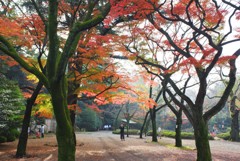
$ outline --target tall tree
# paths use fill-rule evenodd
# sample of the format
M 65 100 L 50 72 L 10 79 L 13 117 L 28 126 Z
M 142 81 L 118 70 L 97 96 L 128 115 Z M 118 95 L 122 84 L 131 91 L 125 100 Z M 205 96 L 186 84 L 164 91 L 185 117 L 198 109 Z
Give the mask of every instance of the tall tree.
M 48 16 L 46 17 L 38 10 L 38 6 L 34 5 L 35 8 L 38 14 L 45 26 L 45 32 L 47 33 L 49 42 L 48 46 L 49 48 L 47 56 L 46 54 L 47 59 L 46 66 L 46 74 L 42 68 L 36 68 L 36 65 L 31 64 L 24 60 L 15 49 L 9 41 L 9 40 L 5 38 L 1 31 L 0 42 L 0 50 L 4 53 L 10 56 L 15 60 L 25 69 L 36 76 L 44 85 L 47 89 L 52 97 L 52 101 L 54 113 L 57 123 L 57 129 L 56 134 L 58 145 L 58 161 L 71 161 L 75 160 L 75 150 L 74 131 L 72 127 L 68 108 L 67 107 L 67 83 L 65 73 L 68 61 L 76 49 L 82 31 L 89 29 L 95 26 L 99 23 L 103 21 L 110 9 L 110 4 L 105 2 L 105 5 L 101 5 L 100 1 L 96 2 L 88 1 L 87 6 L 89 6 L 83 10 L 86 14 L 82 20 L 83 21 L 77 21 L 73 23 L 73 26 L 70 30 L 65 43 L 64 44 L 60 44 L 59 41 L 60 38 L 58 33 L 59 29 L 58 19 L 60 15 L 58 8 L 61 1 L 53 0 L 48 1 Z M 93 9 L 99 4 L 101 7 L 96 10 Z M 80 3 L 79 8 L 75 8 L 78 10 L 82 4 Z M 62 49 L 60 51 L 60 45 L 61 45 Z
M 229 108 L 231 119 L 231 124 L 230 139 L 233 141 L 239 141 L 239 109 L 237 105 L 237 100 L 239 100 L 238 96 L 240 87 L 239 77 L 238 76 L 236 83 L 229 96 Z M 221 69 L 220 67 L 219 73 L 221 82 L 226 86 L 227 85 L 227 81 L 223 78 L 226 77 L 228 77 L 224 74 L 223 69 L 224 71 L 223 66 Z
M 8 2 L 1 1 L 1 4 L 4 9 L 1 16 L 1 20 L 7 20 L 0 25 L 5 25 L 7 22 L 12 28 L 11 32 L 6 28 L 7 26 L 0 26 L 3 30 L 2 34 L 7 37 L 19 37 L 16 39 L 14 39 L 14 46 L 19 53 L 23 50 L 26 50 L 26 56 L 30 52 L 39 52 L 38 61 L 44 53 L 46 45 L 46 41 L 39 41 L 45 38 L 45 34 L 41 34 L 41 27 L 43 27 L 37 18 L 33 16 L 27 20 L 29 20 L 36 22 L 34 24 L 29 21 L 21 21 L 21 18 L 10 21 L 3 17 L 9 17 L 9 18 L 17 16 L 17 12 L 15 11 L 13 5 L 16 9 L 20 6 L 12 1 L 6 1 Z M 31 114 L 33 106 L 37 96 L 41 89 L 43 85 L 39 83 L 34 90 L 34 85 L 22 80 L 26 80 L 24 73 L 24 78 L 18 78 L 16 79 L 16 75 L 20 75 L 18 74 L 21 73 L 21 67 L 17 66 L 10 69 L 18 69 L 14 71 L 19 73 L 14 75 L 8 73 L 8 76 L 19 81 L 20 88 L 25 92 L 28 88 L 27 92 L 30 89 L 31 96 L 27 98 L 26 105 L 25 113 L 23 119 L 19 140 L 16 153 L 16 157 L 22 157 L 26 155 L 26 151 L 28 135 L 28 129 L 30 122 Z M 32 36 L 26 35 L 21 31 L 19 21 L 24 25 L 26 29 Z M 10 66 L 17 65 L 16 61 L 11 59 L 7 61 Z M 34 44 L 36 49 L 32 49 L 26 48 Z M 23 10 L 18 11 L 24 15 Z M 34 63 L 28 57 L 28 61 Z M 1 56 L 6 59 L 7 56 Z M 11 12 L 7 12 L 10 8 Z M 32 40 L 28 39 L 31 37 Z
M 144 65 L 148 72 L 154 74 L 162 79 L 163 83 L 163 87 L 172 86 L 164 89 L 175 104 L 182 109 L 192 124 L 194 129 L 195 139 L 197 150 L 197 161 L 208 161 L 212 160 L 208 137 L 208 128 L 207 124 L 208 120 L 223 108 L 234 85 L 236 77 L 236 67 L 235 62 L 240 53 L 240 49 L 228 56 L 224 55 L 223 50 L 224 45 L 234 42 L 239 41 L 239 36 L 235 39 L 228 40 L 233 33 L 232 22 L 233 17 L 237 15 L 237 8 L 232 8 L 228 10 L 228 17 L 225 8 L 231 7 L 218 2 L 209 0 L 199 1 L 190 0 L 178 1 L 168 0 L 170 1 L 162 1 L 158 3 L 154 1 L 148 1 L 149 8 L 148 13 L 144 13 L 149 21 L 141 24 L 144 28 L 140 26 L 140 29 L 134 29 L 140 34 L 147 31 L 148 39 L 154 44 L 152 48 L 159 51 L 152 52 L 150 56 L 143 46 L 141 50 L 136 48 L 143 45 L 136 38 L 137 32 L 131 39 L 132 43 L 128 45 L 134 50 L 134 54 L 137 58 L 137 64 Z M 228 82 L 218 102 L 209 109 L 204 109 L 204 102 L 207 91 L 207 81 L 216 65 L 229 61 L 229 69 Z M 175 83 L 176 78 L 185 73 L 190 73 L 191 76 L 194 76 L 199 84 L 194 97 L 183 93 L 180 86 Z M 223 34 L 223 25 L 227 25 L 229 30 Z M 150 60 L 154 56 L 154 61 Z M 236 3 L 237 7 L 240 5 Z

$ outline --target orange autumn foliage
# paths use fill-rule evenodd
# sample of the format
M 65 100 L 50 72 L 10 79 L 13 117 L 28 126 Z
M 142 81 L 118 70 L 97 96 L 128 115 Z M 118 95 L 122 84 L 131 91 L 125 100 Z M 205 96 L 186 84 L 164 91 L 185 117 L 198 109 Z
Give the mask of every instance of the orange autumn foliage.
M 0 17 L 0 35 L 1 35 L 9 39 L 10 39 L 11 42 L 16 45 L 25 46 L 29 48 L 32 46 L 32 41 L 28 41 L 30 40 L 30 36 L 26 30 L 22 27 L 20 23 L 14 20 L 12 20 L 8 18 L 1 16 Z

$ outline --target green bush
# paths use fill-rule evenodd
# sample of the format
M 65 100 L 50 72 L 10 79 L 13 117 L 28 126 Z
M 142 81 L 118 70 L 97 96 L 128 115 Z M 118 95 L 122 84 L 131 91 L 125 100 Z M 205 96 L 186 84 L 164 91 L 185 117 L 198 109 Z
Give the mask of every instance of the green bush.
M 217 134 L 217 138 L 218 137 L 225 140 L 230 140 L 230 132 L 225 132 L 227 133 L 223 133 Z
M 161 136 L 169 137 L 171 138 L 175 138 L 176 133 L 174 131 L 164 130 L 161 132 Z M 192 132 L 181 132 L 181 135 L 182 139 L 194 139 L 195 137 L 194 138 L 194 133 Z M 150 136 L 152 136 L 152 131 L 148 131 L 147 135 Z M 209 140 L 214 140 L 214 138 L 210 135 L 208 135 Z
M 82 109 L 82 112 L 76 116 L 76 125 L 81 131 L 81 129 L 85 129 L 87 131 L 96 131 L 102 126 L 102 122 L 100 118 L 100 117 L 97 112 L 92 109 L 88 108 L 85 104 L 85 106 L 82 106 L 81 111 Z
M 16 140 L 16 137 L 12 134 L 8 135 L 7 136 L 7 142 L 11 142 Z
M 182 132 L 181 134 L 182 138 L 187 139 L 194 139 L 194 133 L 188 132 Z
M 165 130 L 161 131 L 161 136 L 170 137 L 171 138 L 175 138 L 176 133 L 173 131 L 172 131 Z
M 210 140 L 214 140 L 214 137 L 209 134 L 208 135 L 208 139 Z
M 16 129 L 11 129 L 10 132 L 14 137 L 15 135 L 15 138 L 19 138 L 20 134 L 20 132 Z
M 120 130 L 118 129 L 111 132 L 114 134 L 120 134 Z
M 17 137 L 18 138 L 20 134 L 20 133 L 17 129 L 13 128 L 15 129 L 11 129 L 8 131 L 3 131 L 0 135 L 6 138 L 6 141 L 9 142 L 15 141 Z
M 0 136 L 0 143 L 3 143 L 7 141 L 7 138 L 4 136 Z

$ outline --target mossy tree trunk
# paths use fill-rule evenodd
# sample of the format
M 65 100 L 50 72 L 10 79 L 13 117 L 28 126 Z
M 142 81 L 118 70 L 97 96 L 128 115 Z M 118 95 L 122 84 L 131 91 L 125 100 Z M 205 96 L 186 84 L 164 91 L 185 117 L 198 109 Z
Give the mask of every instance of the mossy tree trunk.
M 70 114 L 70 118 L 72 127 L 75 132 L 75 121 L 76 113 L 77 96 L 76 94 L 72 94 L 69 96 L 68 97 L 67 102 L 68 100 L 68 105 L 69 105 L 71 106 L 69 110 Z M 73 136 L 74 134 L 75 145 L 76 147 L 77 142 L 75 133 L 74 131 Z
M 176 117 L 175 134 L 176 132 L 175 137 L 175 146 L 178 147 L 182 147 L 181 129 L 182 125 L 182 111 L 184 111 L 180 108 L 178 109 L 173 106 L 169 101 L 166 96 L 166 92 L 164 91 L 163 93 L 163 97 L 166 103 L 173 113 L 174 113 Z M 165 86 L 164 88 L 166 88 Z
M 74 131 L 71 120 L 69 111 L 67 107 L 67 101 L 66 92 L 67 90 L 66 83 L 65 79 L 62 79 L 62 80 L 55 82 L 52 83 L 51 90 L 52 102 L 55 116 L 57 123 L 56 135 L 58 144 L 58 161 L 75 161 L 75 144 Z
M 182 141 L 181 134 L 182 120 L 182 109 L 179 109 L 179 111 L 177 115 L 176 116 L 176 125 L 175 130 L 176 134 L 175 139 L 175 146 L 178 147 L 182 147 Z
M 198 117 L 194 122 L 194 128 L 195 142 L 197 150 L 197 161 L 212 161 L 211 151 L 210 148 L 208 136 L 208 127 L 207 122 L 206 122 L 201 118 L 203 117 Z
M 233 97 L 230 104 L 230 109 L 232 121 L 231 124 L 230 139 L 233 141 L 239 141 L 239 118 L 238 120 L 239 115 L 239 111 L 237 110 L 236 103 L 236 98 L 238 97 L 234 96 Z
M 150 109 L 150 113 L 152 126 L 152 142 L 158 142 L 157 135 L 158 137 L 157 133 L 156 120 L 156 113 L 155 108 L 157 107 L 152 108 L 154 109 Z
M 239 141 L 239 118 L 238 120 L 239 115 L 239 111 L 236 110 L 234 113 L 231 113 L 232 120 L 231 124 L 231 128 L 230 137 L 232 141 Z
M 16 153 L 16 157 L 24 157 L 26 154 L 27 145 L 28 135 L 28 128 L 30 124 L 30 123 L 32 108 L 37 97 L 43 85 L 41 82 L 39 82 L 31 97 L 27 100 L 27 103 L 25 112 L 22 125 L 22 129 L 20 134 L 18 144 Z

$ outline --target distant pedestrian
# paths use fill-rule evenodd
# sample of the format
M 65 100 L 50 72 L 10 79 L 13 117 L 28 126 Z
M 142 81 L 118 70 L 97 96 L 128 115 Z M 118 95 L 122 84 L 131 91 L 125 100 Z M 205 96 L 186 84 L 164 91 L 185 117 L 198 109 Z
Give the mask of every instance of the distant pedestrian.
M 119 128 L 120 130 L 120 139 L 123 141 L 125 141 L 124 134 L 124 125 L 122 123 Z
M 40 129 L 41 133 L 41 137 L 44 138 L 44 125 L 41 125 L 41 131 Z
M 161 127 L 159 126 L 157 131 L 158 133 L 159 138 L 161 139 Z
M 28 129 L 28 135 L 30 135 L 31 130 L 29 126 Z
M 40 134 L 41 128 L 37 129 L 35 129 L 36 137 L 36 138 L 40 138 Z

